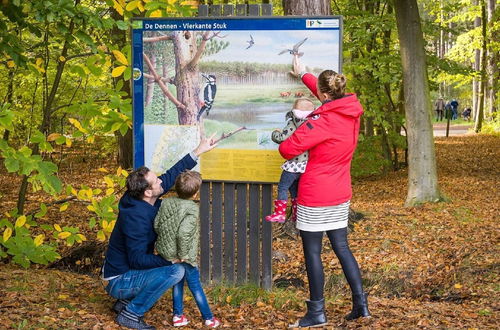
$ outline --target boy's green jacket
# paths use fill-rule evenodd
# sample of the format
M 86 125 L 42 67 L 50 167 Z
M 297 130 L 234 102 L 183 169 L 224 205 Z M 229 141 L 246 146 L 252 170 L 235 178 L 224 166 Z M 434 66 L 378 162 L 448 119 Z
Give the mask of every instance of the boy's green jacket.
M 154 221 L 154 229 L 158 235 L 155 247 L 159 254 L 168 261 L 181 260 L 196 267 L 197 263 L 199 239 L 199 207 L 194 201 L 182 199 L 176 197 L 167 198 L 162 201 L 160 209 Z

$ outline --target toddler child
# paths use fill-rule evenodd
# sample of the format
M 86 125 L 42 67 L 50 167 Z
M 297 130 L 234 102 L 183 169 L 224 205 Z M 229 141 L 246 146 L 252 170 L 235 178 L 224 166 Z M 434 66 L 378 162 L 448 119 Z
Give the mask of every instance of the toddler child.
M 274 202 L 274 212 L 270 215 L 266 216 L 265 219 L 270 222 L 276 222 L 283 223 L 286 219 L 285 215 L 286 211 L 288 198 L 287 194 L 288 190 L 292 199 L 292 214 L 290 220 L 295 221 L 296 215 L 297 204 L 296 200 L 298 188 L 298 181 L 301 174 L 305 172 L 308 158 L 308 150 L 302 154 L 290 160 L 285 161 L 281 168 L 283 169 L 278 186 L 278 198 Z M 272 132 L 272 140 L 276 143 L 281 143 L 294 133 L 297 128 L 303 123 L 311 112 L 315 110 L 313 102 L 307 98 L 300 98 L 294 101 L 293 109 L 286 113 L 286 125 L 282 131 L 276 130 Z
M 175 182 L 176 197 L 167 198 L 162 201 L 159 211 L 154 221 L 154 228 L 158 236 L 154 247 L 162 257 L 174 263 L 181 262 L 185 269 L 185 277 L 173 287 L 173 326 L 186 326 L 189 322 L 183 314 L 183 300 L 184 282 L 186 282 L 196 302 L 206 326 L 214 328 L 220 326 L 220 321 L 213 316 L 201 284 L 197 262 L 199 239 L 199 207 L 193 200 L 200 188 L 202 180 L 199 172 L 186 170 L 178 176 Z

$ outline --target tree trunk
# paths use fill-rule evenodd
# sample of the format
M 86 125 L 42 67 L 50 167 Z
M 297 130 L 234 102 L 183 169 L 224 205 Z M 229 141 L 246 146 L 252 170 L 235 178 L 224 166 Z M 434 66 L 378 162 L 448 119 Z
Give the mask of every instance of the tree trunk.
M 479 104 L 479 97 L 478 99 L 479 91 L 479 82 L 475 77 L 473 80 L 473 104 L 472 108 L 473 112 L 473 116 L 474 120 L 478 120 L 477 119 Z M 475 49 L 475 60 L 473 65 L 473 69 L 477 72 L 480 72 L 481 50 L 479 49 Z M 481 18 L 477 16 L 474 20 L 474 28 L 478 28 L 481 24 Z M 474 0 L 472 5 L 478 5 L 479 0 Z
M 441 199 L 438 183 L 435 153 L 431 120 L 431 109 L 423 35 L 421 27 L 419 12 L 416 0 L 394 0 L 403 71 L 403 75 L 409 156 L 408 193 L 405 205 L 411 206 L 424 202 L 435 202 Z
M 326 0 L 282 0 L 283 8 L 285 15 L 295 15 L 299 16 L 316 15 L 331 15 L 331 5 L 330 1 Z
M 495 51 L 490 43 L 488 50 L 488 67 L 487 71 L 488 81 L 488 107 L 486 113 L 491 114 L 497 111 L 496 104 L 498 88 L 498 81 L 499 77 L 498 66 L 497 64 L 499 59 L 498 52 L 499 51 Z M 487 0 L 487 18 L 490 31 L 493 31 L 493 26 L 495 22 L 494 18 L 495 14 L 496 0 Z M 498 31 L 497 32 L 497 36 L 492 34 L 496 32 L 492 32 L 491 40 L 499 40 Z
M 196 55 L 198 48 L 196 41 L 196 32 L 177 31 L 173 33 L 174 50 L 176 62 L 175 64 L 176 70 L 175 82 L 177 89 L 177 100 L 186 107 L 184 109 L 178 107 L 178 119 L 180 125 L 197 125 L 198 102 L 200 93 L 200 75 L 197 60 L 193 64 L 192 60 Z
M 129 169 L 133 167 L 133 135 L 130 129 L 123 137 L 119 131 L 114 132 L 117 139 L 118 147 L 117 161 L 119 165 L 123 168 Z M 127 37 L 128 31 L 123 31 L 119 29 L 115 26 L 111 32 L 111 36 L 114 45 L 121 49 L 127 45 L 128 45 Z M 120 90 L 126 93 L 126 97 L 131 98 L 131 90 L 129 82 L 124 82 L 123 86 Z M 121 20 L 122 16 L 114 10 L 112 12 L 112 18 L 116 20 Z M 121 77 L 116 79 L 122 79 Z
M 475 132 L 478 133 L 481 131 L 484 114 L 485 95 L 486 75 L 486 55 L 487 49 L 486 44 L 487 40 L 486 29 L 487 22 L 486 17 L 486 10 L 484 0 L 483 0 L 481 5 L 482 19 L 482 40 L 481 63 L 481 75 L 479 95 L 479 108 L 475 123 Z

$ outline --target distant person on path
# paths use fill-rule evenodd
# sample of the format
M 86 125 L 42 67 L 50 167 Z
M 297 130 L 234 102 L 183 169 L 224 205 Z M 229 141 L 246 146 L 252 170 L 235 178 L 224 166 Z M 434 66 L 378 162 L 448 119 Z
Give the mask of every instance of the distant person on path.
M 471 115 L 472 109 L 470 107 L 466 107 L 462 114 L 463 119 L 469 121 L 471 119 Z
M 200 173 L 186 170 L 178 176 L 175 182 L 175 189 L 178 196 L 164 199 L 159 210 L 154 222 L 154 228 L 158 236 L 155 245 L 157 251 L 164 259 L 183 266 L 185 271 L 185 276 L 173 288 L 173 325 L 177 327 L 187 325 L 190 321 L 183 315 L 183 303 L 184 283 L 186 282 L 196 302 L 206 326 L 213 328 L 220 326 L 220 321 L 214 317 L 211 311 L 200 281 L 200 275 L 197 265 L 199 242 L 200 238 L 199 207 L 193 200 L 198 194 L 202 181 Z
M 448 101 L 445 106 L 445 119 L 447 119 L 447 120 L 452 118 L 452 108 L 451 103 L 452 102 Z
M 459 104 L 457 100 L 455 99 L 453 99 L 450 103 L 450 104 L 452 108 L 452 118 L 450 119 L 454 120 L 458 119 L 458 108 Z
M 442 97 L 440 97 L 436 100 L 435 104 L 436 118 L 437 121 L 439 121 L 443 120 L 443 115 L 445 104 L 445 103 Z
M 110 238 L 102 271 L 102 278 L 107 284 L 105 288 L 109 295 L 117 299 L 112 309 L 117 313 L 116 321 L 119 325 L 134 329 L 155 329 L 143 321 L 143 316 L 163 294 L 167 290 L 181 280 L 185 274 L 185 268 L 179 264 L 173 264 L 158 255 L 154 254 L 154 246 L 157 236 L 153 228 L 153 222 L 161 204 L 159 197 L 165 193 L 171 188 L 179 174 L 187 169 L 192 169 L 196 164 L 199 156 L 215 147 L 213 136 L 209 138 L 202 138 L 196 149 L 184 157 L 162 175 L 158 177 L 146 167 L 141 167 L 131 172 L 127 178 L 127 190 L 120 200 L 118 217 Z
M 297 202 L 297 195 L 299 178 L 306 168 L 308 157 L 308 151 L 289 160 L 285 161 L 281 168 L 283 169 L 278 186 L 278 193 L 277 200 L 274 201 L 274 213 L 265 217 L 266 221 L 282 223 L 286 221 L 286 212 L 288 201 L 288 192 L 289 190 L 292 203 L 292 214 L 290 220 L 295 221 Z M 287 112 L 285 117 L 287 122 L 283 130 L 276 130 L 272 132 L 272 140 L 276 143 L 280 144 L 295 132 L 300 125 L 304 122 L 306 117 L 313 111 L 315 107 L 312 101 L 306 98 L 300 98 L 294 101 L 293 109 Z
M 347 240 L 347 231 L 349 207 L 352 194 L 350 171 L 351 162 L 357 143 L 360 126 L 360 120 L 363 110 L 355 94 L 345 94 L 346 77 L 331 70 L 324 70 L 317 79 L 313 74 L 304 72 L 297 55 L 293 57 L 293 74 L 301 77 L 303 82 L 322 103 L 291 136 L 280 144 L 279 150 L 284 159 L 291 159 L 309 150 L 309 158 L 306 170 L 299 182 L 297 217 L 296 225 L 301 235 L 309 284 L 310 300 L 306 301 L 307 309 L 305 316 L 292 326 L 297 327 L 321 326 L 327 323 L 324 294 L 324 274 L 321 256 L 323 235 L 325 231 L 339 260 L 352 292 L 353 306 L 352 310 L 346 317 L 347 321 L 370 316 L 367 300 L 367 294 L 363 291 L 361 273 L 357 262 L 349 248 Z

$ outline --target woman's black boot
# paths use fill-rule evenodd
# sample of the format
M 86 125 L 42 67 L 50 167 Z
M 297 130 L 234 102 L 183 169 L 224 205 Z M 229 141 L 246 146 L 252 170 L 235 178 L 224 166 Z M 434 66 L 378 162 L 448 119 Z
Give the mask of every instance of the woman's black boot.
M 315 301 L 309 301 L 311 300 L 306 301 L 307 307 L 307 311 L 306 315 L 293 325 L 289 326 L 295 328 L 300 327 L 309 327 L 322 326 L 327 324 L 327 320 L 325 312 L 325 299 Z
M 348 321 L 356 319 L 362 317 L 370 317 L 370 313 L 368 309 L 368 305 L 367 298 L 368 294 L 366 293 L 362 293 L 360 294 L 353 294 L 352 298 L 353 300 L 353 307 L 351 312 L 345 317 Z

